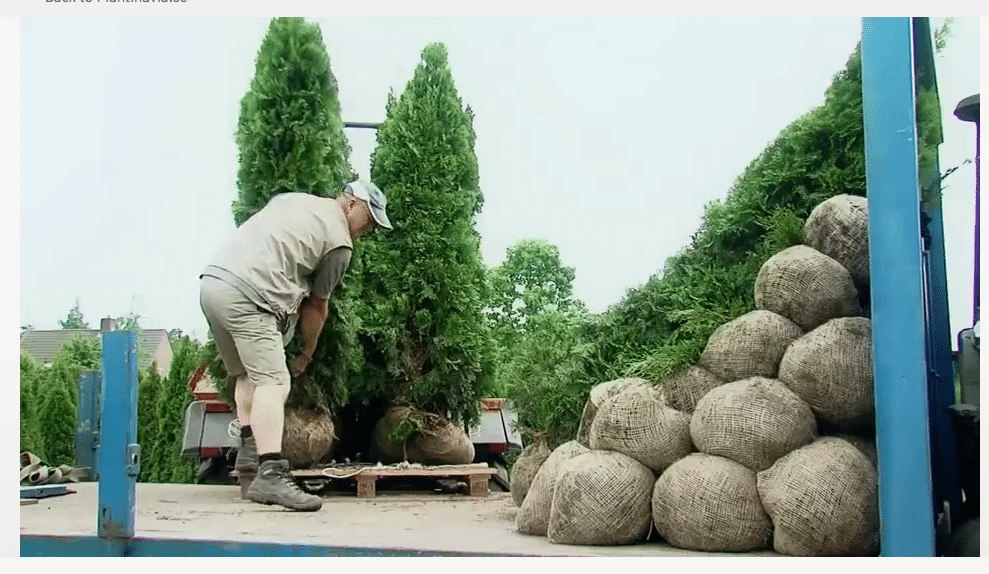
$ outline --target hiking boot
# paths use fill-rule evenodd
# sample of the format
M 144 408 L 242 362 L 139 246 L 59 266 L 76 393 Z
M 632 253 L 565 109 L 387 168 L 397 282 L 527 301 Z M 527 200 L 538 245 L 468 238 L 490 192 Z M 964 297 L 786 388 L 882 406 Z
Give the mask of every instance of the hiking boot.
M 235 469 L 239 475 L 256 475 L 258 471 L 258 454 L 255 436 L 251 436 L 246 438 L 241 438 L 235 463 Z
M 248 490 L 248 498 L 252 501 L 268 505 L 277 504 L 293 510 L 308 511 L 315 511 L 320 509 L 322 505 L 322 497 L 305 493 L 294 481 L 289 471 L 289 463 L 285 459 L 273 461 L 269 460 L 260 464 L 257 475 Z

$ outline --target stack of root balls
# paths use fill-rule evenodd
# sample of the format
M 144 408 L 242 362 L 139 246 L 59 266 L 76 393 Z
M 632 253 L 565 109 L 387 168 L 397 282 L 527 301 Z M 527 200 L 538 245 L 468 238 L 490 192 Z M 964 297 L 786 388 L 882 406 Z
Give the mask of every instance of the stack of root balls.
M 866 199 L 842 194 L 819 204 L 806 221 L 804 244 L 785 249 L 766 261 L 754 282 L 756 309 L 721 326 L 712 335 L 698 363 L 666 379 L 656 388 L 643 379 L 622 379 L 597 385 L 590 393 L 576 439 L 550 451 L 542 441 L 529 445 L 512 470 L 524 478 L 513 484 L 512 495 L 519 507 L 515 525 L 522 534 L 547 536 L 554 543 L 584 545 L 620 545 L 660 539 L 677 548 L 711 552 L 741 552 L 771 549 L 792 556 L 875 556 L 879 549 L 878 480 L 875 456 L 871 323 L 860 306 L 860 295 L 869 288 L 868 225 Z

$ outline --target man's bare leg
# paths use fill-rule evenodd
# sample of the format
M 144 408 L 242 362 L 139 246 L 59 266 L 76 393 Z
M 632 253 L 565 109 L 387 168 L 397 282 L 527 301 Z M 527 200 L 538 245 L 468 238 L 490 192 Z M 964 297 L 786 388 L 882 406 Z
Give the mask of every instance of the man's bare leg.
M 258 453 L 251 423 L 255 386 L 246 373 L 239 376 L 235 382 L 235 399 L 238 421 L 241 427 L 238 454 L 235 463 L 235 470 L 241 475 L 242 479 L 251 480 L 258 470 Z
M 290 385 L 263 385 L 255 388 L 253 399 L 251 425 L 257 444 L 259 455 L 272 455 L 281 453 L 281 445 L 284 426 L 284 406 L 290 390 Z
M 251 426 L 251 413 L 255 389 L 255 385 L 245 373 L 238 377 L 235 382 L 235 400 L 238 420 L 241 427 Z

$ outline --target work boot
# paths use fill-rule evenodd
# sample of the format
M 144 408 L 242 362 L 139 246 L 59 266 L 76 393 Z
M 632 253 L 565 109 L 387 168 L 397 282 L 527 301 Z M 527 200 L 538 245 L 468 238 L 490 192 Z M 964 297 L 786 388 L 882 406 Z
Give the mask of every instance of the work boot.
M 306 511 L 315 511 L 320 509 L 322 505 L 322 497 L 305 493 L 294 481 L 289 471 L 289 461 L 283 460 L 267 460 L 260 464 L 257 475 L 248 490 L 248 498 L 252 501 L 268 505 L 277 504 L 293 510 Z
M 245 438 L 241 437 L 235 464 L 235 469 L 239 475 L 243 476 L 248 475 L 256 475 L 258 471 L 258 454 L 255 436 Z

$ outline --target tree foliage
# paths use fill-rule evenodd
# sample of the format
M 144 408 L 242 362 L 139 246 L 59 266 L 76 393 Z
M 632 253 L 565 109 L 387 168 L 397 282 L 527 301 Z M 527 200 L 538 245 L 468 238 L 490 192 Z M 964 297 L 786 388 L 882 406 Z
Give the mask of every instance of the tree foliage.
M 193 397 L 188 385 L 193 373 L 201 361 L 201 351 L 194 341 L 188 340 L 179 342 L 175 349 L 169 373 L 162 383 L 159 397 L 156 402 L 154 422 L 144 419 L 149 424 L 156 424 L 157 428 L 154 432 L 154 441 L 149 452 L 144 453 L 142 465 L 147 464 L 145 480 L 152 482 L 164 482 L 185 483 L 192 482 L 195 477 L 194 463 L 181 460 L 181 447 L 184 413 Z M 139 434 L 141 431 L 141 418 L 139 417 Z
M 64 321 L 60 320 L 59 324 L 62 329 L 89 329 L 89 325 L 85 320 L 80 308 L 80 304 L 78 298 L 77 298 L 73 307 L 68 314 Z
M 38 416 L 41 405 L 38 393 L 44 373 L 41 366 L 31 357 L 22 352 L 20 356 L 20 450 L 34 453 L 43 459 L 46 457 L 43 437 Z
M 39 384 L 40 408 L 38 412 L 39 425 L 41 430 L 42 442 L 45 448 L 45 460 L 50 464 L 56 466 L 63 464 L 74 465 L 75 461 L 74 441 L 77 415 L 76 401 L 78 376 L 82 369 L 79 365 L 73 363 L 69 354 L 62 352 L 56 358 L 51 366 L 43 371 Z
M 163 386 L 163 382 L 158 372 L 157 365 L 153 363 L 147 369 L 139 373 L 138 394 L 138 409 L 137 440 L 144 457 L 150 461 L 150 455 L 157 441 L 158 426 L 157 413 L 157 408 Z M 142 463 L 139 478 L 143 482 L 148 482 L 152 473 L 152 464 Z M 175 421 L 171 421 L 175 424 L 185 424 Z
M 255 75 L 248 91 L 241 101 L 236 140 L 239 151 L 238 195 L 232 206 L 234 221 L 238 226 L 263 207 L 274 195 L 285 192 L 303 192 L 325 197 L 334 197 L 346 182 L 357 177 L 349 163 L 350 148 L 343 131 L 337 85 L 319 27 L 300 18 L 275 18 L 271 22 L 257 55 Z M 356 342 L 354 315 L 346 280 L 330 296 L 328 315 L 308 374 L 294 382 L 289 403 L 332 412 L 345 403 L 347 374 L 359 371 L 360 354 Z M 221 382 L 220 389 L 225 398 L 232 401 L 233 391 L 211 338 L 208 343 L 207 357 L 212 375 Z M 287 350 L 288 360 L 301 351 L 302 337 L 297 333 Z
M 423 49 L 420 62 L 400 98 L 389 93 L 385 119 L 377 134 L 377 147 L 371 157 L 371 178 L 388 196 L 388 211 L 396 229 L 363 242 L 355 269 L 361 274 L 360 338 L 367 366 L 364 380 L 358 381 L 355 389 L 363 396 L 376 396 L 469 423 L 477 420 L 479 400 L 490 384 L 492 343 L 484 316 L 485 272 L 480 253 L 480 239 L 473 224 L 484 200 L 479 185 L 472 111 L 461 103 L 449 68 L 446 48 L 441 44 L 430 44 Z

